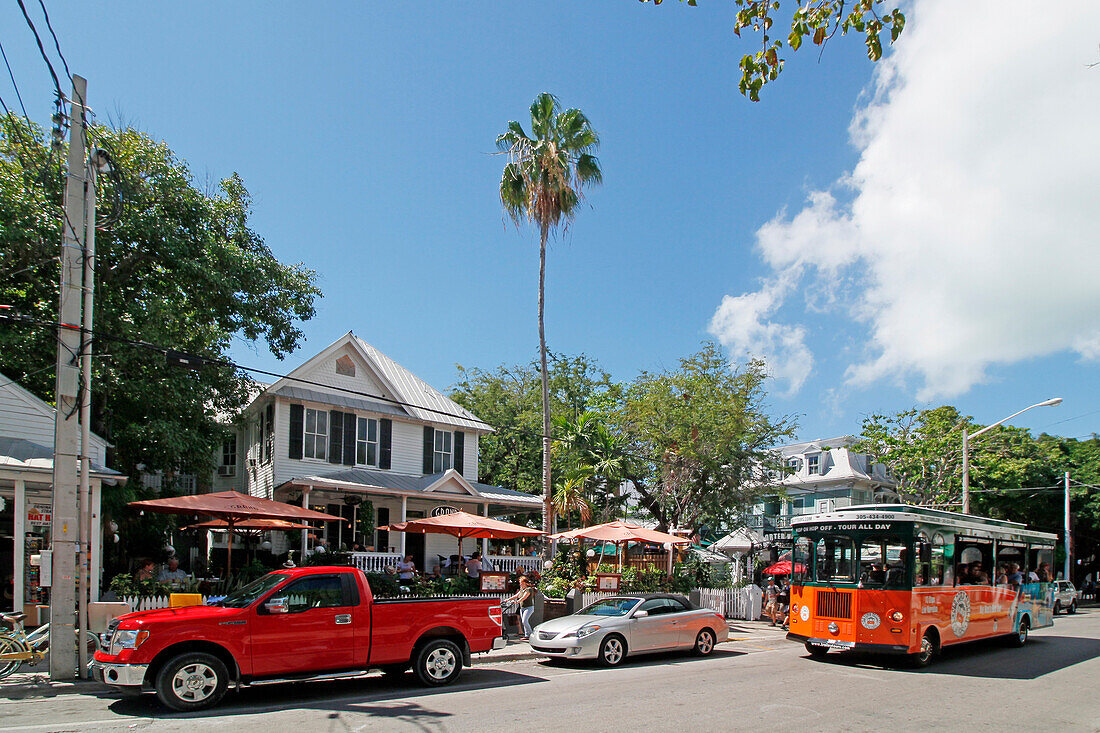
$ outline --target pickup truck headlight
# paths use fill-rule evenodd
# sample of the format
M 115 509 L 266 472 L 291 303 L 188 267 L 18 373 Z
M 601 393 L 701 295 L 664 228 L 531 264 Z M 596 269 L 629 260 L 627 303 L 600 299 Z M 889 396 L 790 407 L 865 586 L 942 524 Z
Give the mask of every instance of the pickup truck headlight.
M 117 655 L 122 649 L 137 649 L 146 641 L 150 633 L 146 630 L 117 630 L 112 634 L 109 652 L 112 655 Z

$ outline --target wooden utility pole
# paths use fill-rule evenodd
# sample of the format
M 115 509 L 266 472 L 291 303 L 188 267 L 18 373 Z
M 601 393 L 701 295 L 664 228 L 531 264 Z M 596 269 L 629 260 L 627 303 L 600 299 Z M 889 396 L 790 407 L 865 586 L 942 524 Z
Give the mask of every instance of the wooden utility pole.
M 86 162 L 84 116 L 86 97 L 86 79 L 74 75 L 70 111 L 70 142 L 68 151 L 61 253 L 59 316 L 55 398 L 56 413 L 55 422 L 51 538 L 52 571 L 50 597 L 50 677 L 54 680 L 74 679 L 77 675 L 76 630 L 77 553 L 80 528 L 77 491 L 79 384 L 79 356 L 81 345 L 81 293 L 84 253 L 81 234 L 85 223 L 85 176 Z

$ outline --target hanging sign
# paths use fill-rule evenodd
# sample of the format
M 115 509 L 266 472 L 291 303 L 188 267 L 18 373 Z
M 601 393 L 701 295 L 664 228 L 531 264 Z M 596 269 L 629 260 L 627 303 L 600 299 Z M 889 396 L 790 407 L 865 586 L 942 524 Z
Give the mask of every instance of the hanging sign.
M 33 504 L 28 508 L 27 515 L 27 524 L 32 527 L 50 526 L 52 521 L 52 507 L 48 504 Z
M 459 510 L 455 507 L 447 505 L 438 505 L 440 506 L 433 507 L 430 512 L 430 516 L 434 517 L 447 515 L 450 514 L 455 513 Z

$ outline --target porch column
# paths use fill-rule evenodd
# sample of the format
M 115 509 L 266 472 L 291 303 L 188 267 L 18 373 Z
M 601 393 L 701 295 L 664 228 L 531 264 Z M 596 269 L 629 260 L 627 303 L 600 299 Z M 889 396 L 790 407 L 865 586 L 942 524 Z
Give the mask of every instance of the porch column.
M 301 530 L 300 535 L 301 539 L 300 546 L 300 554 L 299 563 L 303 562 L 306 556 L 308 547 L 308 538 L 309 530 Z M 303 508 L 309 508 L 309 504 L 310 486 L 303 487 L 302 504 Z
M 91 502 L 89 562 L 90 592 L 90 601 L 95 602 L 99 601 L 101 582 L 103 548 L 102 541 L 101 507 L 102 489 L 102 481 L 94 480 L 91 487 Z
M 14 546 L 13 611 L 22 613 L 25 602 L 25 590 L 24 586 L 25 568 L 25 525 L 26 519 L 25 486 L 24 480 L 16 478 L 14 482 Z
M 401 500 L 400 522 L 403 522 L 407 521 L 407 496 L 402 495 Z M 403 560 L 406 553 L 406 532 L 400 532 L 399 545 L 399 551 Z
M 484 559 L 489 553 L 489 542 L 488 538 L 482 538 L 481 545 L 481 552 Z M 487 502 L 486 504 L 482 505 L 482 516 L 489 517 L 489 506 Z

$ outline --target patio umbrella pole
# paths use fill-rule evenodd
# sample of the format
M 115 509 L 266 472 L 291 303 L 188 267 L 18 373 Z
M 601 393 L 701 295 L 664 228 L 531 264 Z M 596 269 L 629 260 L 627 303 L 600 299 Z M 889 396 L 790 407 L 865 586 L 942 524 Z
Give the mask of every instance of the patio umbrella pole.
M 227 536 L 227 560 L 226 577 L 228 581 L 231 574 L 232 552 L 234 530 L 233 529 L 235 523 L 231 517 L 228 521 Z

